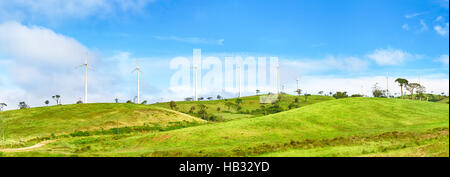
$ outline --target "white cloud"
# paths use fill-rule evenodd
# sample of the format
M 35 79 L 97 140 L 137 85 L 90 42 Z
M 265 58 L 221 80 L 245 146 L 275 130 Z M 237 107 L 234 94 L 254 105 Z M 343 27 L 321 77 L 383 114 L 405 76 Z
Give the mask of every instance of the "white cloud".
M 322 91 L 326 93 L 330 92 L 342 91 L 346 91 L 350 94 L 358 94 L 362 93 L 367 96 L 372 96 L 371 91 L 375 83 L 379 83 L 377 84 L 385 90 L 387 86 L 386 81 L 386 76 L 382 76 L 360 77 L 351 78 L 327 76 L 304 76 L 301 80 L 301 89 L 313 94 L 317 94 L 317 92 Z M 443 92 L 447 93 L 449 88 L 449 81 L 448 76 L 444 77 L 422 76 L 421 80 L 421 84 L 425 86 L 428 93 L 432 91 L 435 93 L 439 93 Z M 394 82 L 396 78 L 400 77 L 408 79 L 411 82 L 418 82 L 417 76 L 389 76 L 389 89 L 391 94 L 400 93 L 400 88 L 397 83 Z M 292 94 L 295 89 L 295 83 L 291 83 L 288 87 L 293 91 L 289 92 Z
M 442 55 L 438 58 L 433 61 L 441 63 L 444 65 L 449 65 L 449 56 L 447 53 L 446 55 Z
M 442 16 L 438 16 L 435 20 L 437 22 L 442 20 L 444 18 Z
M 369 58 L 373 60 L 379 65 L 397 65 L 401 64 L 408 59 L 414 56 L 409 53 L 398 49 L 386 48 L 388 49 L 376 49 L 373 53 L 368 55 L 368 59 Z
M 186 37 L 168 36 L 157 36 L 153 37 L 159 40 L 167 40 L 183 42 L 187 43 L 196 44 L 206 44 L 219 45 L 223 45 L 224 41 L 224 39 L 208 39 L 196 37 Z
M 408 31 L 410 28 L 408 24 L 403 24 L 402 26 L 402 30 L 403 29 Z
M 94 15 L 107 16 L 115 15 L 117 13 L 123 12 L 140 13 L 147 4 L 156 1 L 154 0 L 66 0 L 62 1 L 54 0 L 8 0 L 10 1 L 0 2 L 0 12 L 4 11 L 3 15 L 7 15 L 9 19 L 13 18 L 14 19 L 26 17 L 30 19 L 42 18 L 43 17 L 47 19 L 72 18 L 81 18 Z
M 424 13 L 414 13 L 410 14 L 406 14 L 405 17 L 406 18 L 411 19 L 409 18 L 414 18 L 414 17 L 422 15 Z
M 421 27 L 420 32 L 423 32 L 428 30 L 428 25 L 426 24 L 424 20 L 420 20 Z
M 35 26 L 27 27 L 29 26 L 24 26 L 16 22 L 6 22 L 1 24 L 0 25 L 0 52 L 7 54 L 17 60 L 26 61 L 27 63 L 46 64 L 44 65 L 51 64 L 59 65 L 70 64 L 74 65 L 80 63 L 82 59 L 88 50 L 88 49 L 75 40 L 75 39 L 58 34 L 46 28 Z
M 444 36 L 448 35 L 449 31 L 449 23 L 446 23 L 445 26 L 442 26 L 438 25 L 434 26 L 434 29 L 439 35 Z

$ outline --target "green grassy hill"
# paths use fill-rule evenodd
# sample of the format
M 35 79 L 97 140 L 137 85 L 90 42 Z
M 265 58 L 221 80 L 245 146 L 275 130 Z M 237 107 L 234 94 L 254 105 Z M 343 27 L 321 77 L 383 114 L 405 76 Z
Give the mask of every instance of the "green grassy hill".
M 400 154 L 404 156 L 448 156 L 448 145 L 449 109 L 448 105 L 436 103 L 394 99 L 372 98 L 348 98 L 323 102 L 276 114 L 248 119 L 241 119 L 233 121 L 203 125 L 168 131 L 152 133 L 147 133 L 131 136 L 115 136 L 111 135 L 103 136 L 74 137 L 61 139 L 31 152 L 22 152 L 3 155 L 20 156 L 67 156 L 71 155 L 84 156 L 376 156 L 384 154 L 393 156 Z
M 439 103 L 444 103 L 449 104 L 449 98 L 445 98 L 441 100 L 440 99 Z
M 193 122 L 204 123 L 205 121 L 191 116 L 170 110 L 153 106 L 132 104 L 79 104 L 42 107 L 26 109 L 0 112 L 0 119 L 5 121 L 5 132 L 7 141 L 6 144 L 13 144 L 21 142 L 25 142 L 33 138 L 54 136 L 71 133 L 78 131 L 90 131 L 111 129 L 116 127 L 118 120 L 119 127 L 148 126 L 168 126 L 172 123 L 177 122 Z
M 251 96 L 239 98 L 243 101 L 239 104 L 235 103 L 238 98 L 218 100 L 206 101 L 185 101 L 175 102 L 177 111 L 185 113 L 189 113 L 191 108 L 195 107 L 194 113 L 199 111 L 199 105 L 206 105 L 206 112 L 218 116 L 222 120 L 230 120 L 242 118 L 247 118 L 251 117 L 262 116 L 263 114 L 261 106 L 268 107 L 272 106 L 272 104 L 261 104 L 260 99 L 261 96 L 267 96 L 265 95 L 258 96 Z M 279 106 L 281 107 L 282 111 L 289 110 L 289 105 L 293 104 L 293 108 L 297 107 L 301 107 L 325 101 L 334 100 L 334 97 L 315 95 L 308 96 L 306 100 L 304 96 L 298 96 L 283 94 L 279 102 Z M 170 109 L 170 101 L 165 103 L 161 103 L 153 104 L 156 106 L 162 107 Z M 242 108 L 240 109 L 236 108 L 239 106 Z M 296 97 L 298 101 L 295 102 Z

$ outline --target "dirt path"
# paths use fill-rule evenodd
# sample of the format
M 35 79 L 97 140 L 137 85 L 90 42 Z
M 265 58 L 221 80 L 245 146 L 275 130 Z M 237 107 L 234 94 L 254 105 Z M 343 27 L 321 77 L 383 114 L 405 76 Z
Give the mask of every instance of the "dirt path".
M 8 149 L 0 149 L 0 152 L 15 152 L 26 151 L 30 151 L 36 148 L 42 147 L 43 146 L 49 143 L 53 142 L 53 140 L 49 140 L 51 141 L 44 141 L 39 143 L 32 146 L 20 148 Z

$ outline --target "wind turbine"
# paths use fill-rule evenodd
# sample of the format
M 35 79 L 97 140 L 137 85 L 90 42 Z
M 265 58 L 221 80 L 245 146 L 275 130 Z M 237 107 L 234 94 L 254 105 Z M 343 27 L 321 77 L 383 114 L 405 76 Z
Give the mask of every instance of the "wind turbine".
M 276 80 L 277 87 L 277 92 L 278 96 L 280 93 L 280 89 L 279 74 L 279 66 L 277 63 L 276 70 L 276 75 L 277 79 L 276 77 L 277 81 Z
M 136 72 L 137 74 L 137 104 L 141 103 L 140 102 L 140 73 L 142 73 L 142 72 L 138 65 L 138 61 L 136 59 L 136 68 L 131 72 Z
M 242 97 L 241 96 L 241 71 L 240 66 L 238 63 L 237 66 L 236 71 L 237 69 L 238 84 L 239 89 L 238 98 Z
M 86 53 L 85 62 L 85 63 L 77 67 L 78 68 L 80 67 L 84 67 L 85 71 L 84 87 L 84 102 L 82 103 L 87 103 L 87 94 L 88 88 L 87 90 L 88 84 L 87 77 L 88 69 L 92 69 L 91 70 L 93 69 L 89 67 L 88 64 L 88 53 Z
M 389 74 L 387 71 L 386 76 L 386 83 L 387 91 L 386 89 L 387 94 L 387 98 L 390 98 L 389 87 Z
M 194 69 L 194 101 L 198 101 L 197 88 L 197 68 L 198 70 L 197 66 L 193 66 L 192 68 Z

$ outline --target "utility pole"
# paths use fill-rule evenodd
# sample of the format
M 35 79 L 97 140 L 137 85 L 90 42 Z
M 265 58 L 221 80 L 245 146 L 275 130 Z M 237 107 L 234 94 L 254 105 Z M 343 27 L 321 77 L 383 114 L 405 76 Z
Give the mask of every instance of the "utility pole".
M 296 89 L 297 93 L 299 89 L 299 80 L 298 76 L 296 80 L 297 84 L 297 91 Z

